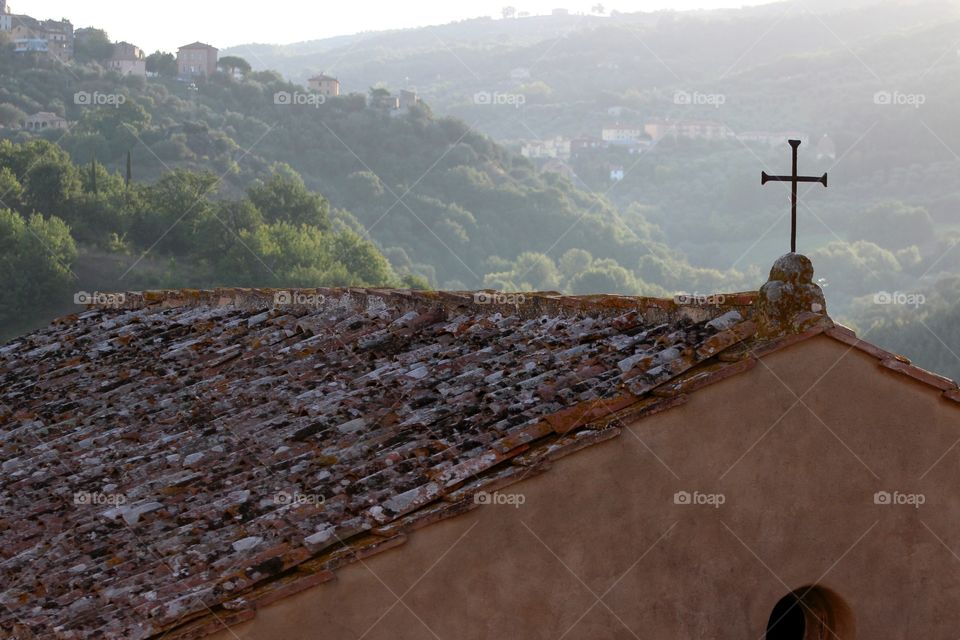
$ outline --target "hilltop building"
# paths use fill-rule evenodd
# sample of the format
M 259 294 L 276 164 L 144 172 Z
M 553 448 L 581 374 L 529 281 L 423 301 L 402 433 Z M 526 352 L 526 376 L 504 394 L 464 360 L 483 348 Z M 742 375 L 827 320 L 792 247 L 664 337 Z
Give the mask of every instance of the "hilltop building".
M 399 91 L 398 99 L 399 101 L 399 108 L 402 110 L 407 110 L 421 102 L 417 92 L 410 90 L 403 89 Z
M 340 95 L 341 87 L 338 79 L 324 74 L 320 74 L 308 79 L 308 87 L 310 90 L 326 97 L 335 97 Z
M 51 112 L 37 112 L 21 121 L 21 128 L 31 132 L 40 132 L 50 130 L 64 130 L 68 128 L 68 124 L 67 120 Z
M 608 144 L 621 145 L 635 143 L 641 139 L 647 137 L 643 127 L 626 126 L 618 124 L 613 126 L 603 127 L 601 131 L 601 139 Z
M 112 56 L 107 62 L 107 68 L 115 71 L 123 75 L 134 75 L 144 77 L 146 76 L 145 53 L 138 47 L 128 42 L 115 42 Z
M 179 47 L 177 55 L 178 75 L 182 78 L 204 77 L 212 75 L 217 71 L 218 49 L 201 41 Z
M 531 159 L 546 159 L 548 158 L 566 160 L 571 157 L 571 140 L 558 136 L 544 140 L 529 140 L 524 142 L 521 147 L 521 155 Z
M 685 120 L 676 121 L 655 119 L 646 123 L 644 127 L 645 132 L 655 141 L 659 140 L 666 136 L 683 139 L 712 141 L 733 139 L 736 135 L 728 126 L 720 122 Z
M 27 15 L 11 14 L 4 14 L 0 24 L 0 29 L 8 31 L 18 53 L 40 53 L 49 55 L 65 62 L 73 59 L 74 51 L 74 32 L 72 23 L 68 20 L 39 20 Z

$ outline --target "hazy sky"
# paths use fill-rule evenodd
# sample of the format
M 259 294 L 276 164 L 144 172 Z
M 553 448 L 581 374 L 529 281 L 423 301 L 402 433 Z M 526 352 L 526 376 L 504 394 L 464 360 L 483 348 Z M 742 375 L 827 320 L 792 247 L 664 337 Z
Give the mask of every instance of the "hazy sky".
M 330 0 L 318 2 L 307 0 L 172 0 L 142 3 L 117 0 L 95 0 L 91 2 L 72 0 L 9 0 L 12 10 L 39 18 L 69 18 L 76 27 L 93 26 L 106 29 L 113 39 L 131 41 L 149 52 L 157 49 L 174 50 L 181 45 L 200 40 L 221 48 L 253 42 L 272 43 L 289 43 L 365 31 L 439 24 L 480 16 L 499 16 L 502 6 L 510 5 L 533 14 L 544 14 L 557 7 L 563 7 L 573 12 L 588 12 L 599 0 L 502 0 L 495 2 L 480 0 L 405 1 L 399 0 Z M 606 9 L 625 12 L 648 11 L 666 8 L 681 9 L 730 7 L 765 3 L 760 0 L 617 0 L 602 3 Z

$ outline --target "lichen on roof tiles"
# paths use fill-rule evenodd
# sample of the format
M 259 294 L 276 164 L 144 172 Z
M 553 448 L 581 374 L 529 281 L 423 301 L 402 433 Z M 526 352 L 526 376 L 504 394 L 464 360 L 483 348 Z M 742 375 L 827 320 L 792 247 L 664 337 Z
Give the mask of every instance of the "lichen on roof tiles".
M 277 305 L 270 290 L 129 293 L 120 308 L 91 308 L 0 348 L 0 431 L 3 483 L 0 493 L 0 630 L 63 638 L 152 638 L 218 610 L 306 587 L 354 556 L 403 542 L 395 537 L 429 521 L 471 508 L 463 496 L 491 484 L 512 482 L 541 471 L 554 458 L 619 434 L 618 416 L 639 415 L 678 403 L 677 398 L 642 397 L 709 360 L 720 370 L 714 355 L 753 336 L 751 294 L 735 294 L 726 305 L 680 306 L 670 301 L 610 296 L 570 297 L 529 293 L 521 305 L 477 304 L 472 294 L 347 290 L 308 290 L 319 305 Z M 701 384 L 691 377 L 683 389 Z

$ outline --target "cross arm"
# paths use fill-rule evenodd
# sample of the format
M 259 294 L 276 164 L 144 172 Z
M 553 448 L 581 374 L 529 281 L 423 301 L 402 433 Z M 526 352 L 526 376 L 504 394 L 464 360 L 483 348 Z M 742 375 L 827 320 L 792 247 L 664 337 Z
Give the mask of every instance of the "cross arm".
M 822 183 L 824 187 L 828 187 L 828 174 L 826 173 L 820 177 L 802 176 L 797 176 L 795 179 L 794 176 L 774 176 L 762 171 L 762 179 L 761 184 L 764 185 L 770 181 L 775 181 L 792 182 L 795 180 L 798 182 L 817 182 Z
M 818 182 L 823 184 L 824 188 L 828 186 L 828 174 L 824 173 L 821 177 L 805 176 L 801 176 L 797 178 L 797 182 L 810 182 L 814 183 Z

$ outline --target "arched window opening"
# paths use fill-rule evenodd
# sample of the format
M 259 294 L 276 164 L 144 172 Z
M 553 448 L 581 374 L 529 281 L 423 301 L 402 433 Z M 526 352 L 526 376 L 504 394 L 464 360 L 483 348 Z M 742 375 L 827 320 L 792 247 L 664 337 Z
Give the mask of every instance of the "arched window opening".
M 838 594 L 826 587 L 818 585 L 810 585 L 796 589 L 779 600 L 774 606 L 767 624 L 765 640 L 855 640 L 855 629 L 853 613 L 849 606 Z

